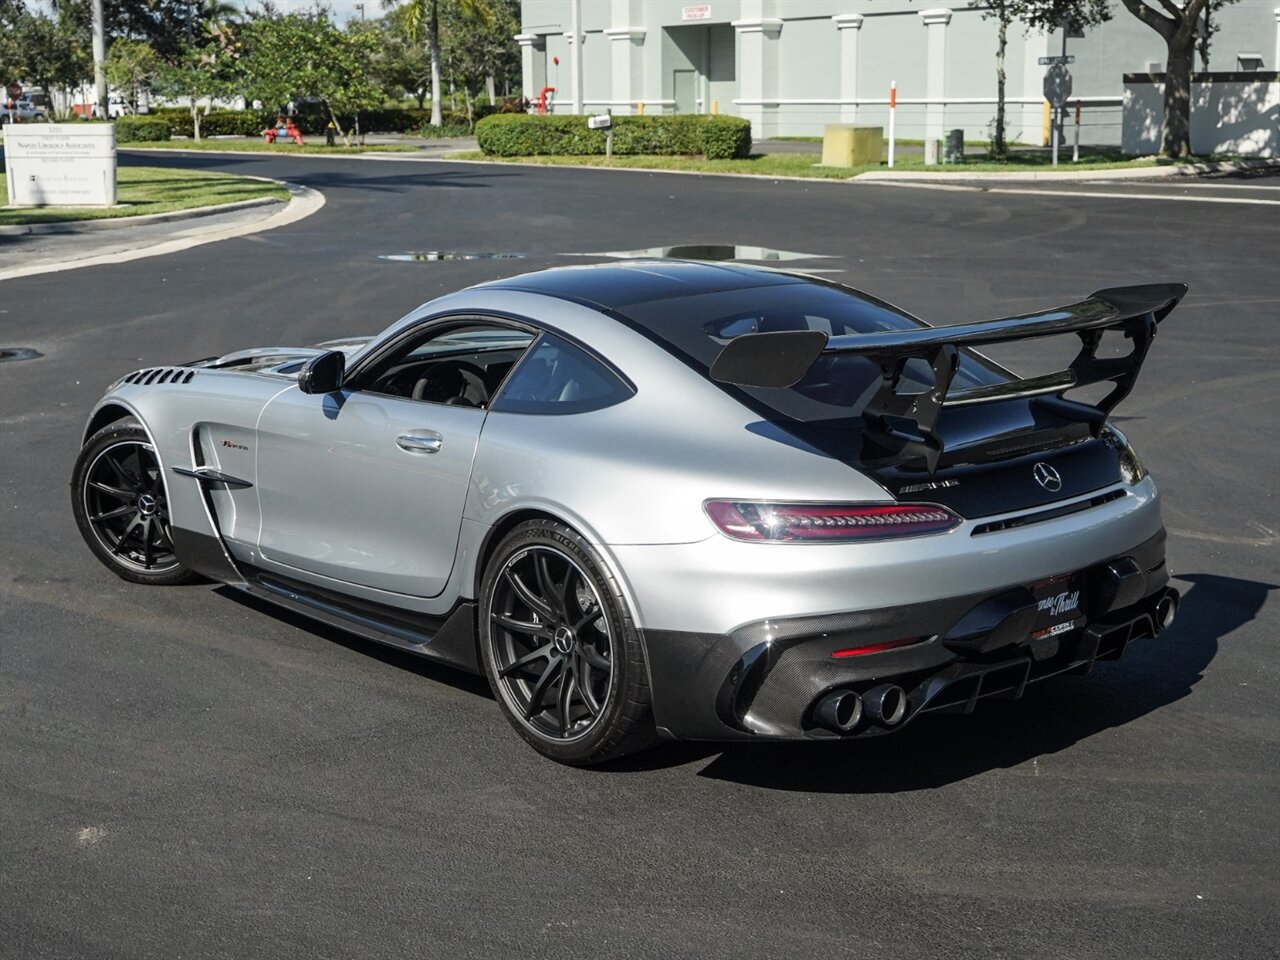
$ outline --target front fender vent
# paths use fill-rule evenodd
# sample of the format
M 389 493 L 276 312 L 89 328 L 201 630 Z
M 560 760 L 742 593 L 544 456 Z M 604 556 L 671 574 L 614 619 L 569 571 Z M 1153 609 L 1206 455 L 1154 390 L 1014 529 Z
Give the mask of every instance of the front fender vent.
M 122 382 L 131 384 L 146 385 L 169 383 L 190 383 L 197 371 L 193 369 L 177 367 L 158 367 L 156 368 L 144 368 L 129 374 L 123 378 Z

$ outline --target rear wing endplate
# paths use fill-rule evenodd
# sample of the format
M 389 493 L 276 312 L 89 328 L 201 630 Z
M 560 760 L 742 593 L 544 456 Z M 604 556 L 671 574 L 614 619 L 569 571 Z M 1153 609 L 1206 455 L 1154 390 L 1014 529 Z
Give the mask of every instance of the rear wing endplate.
M 973 323 L 830 337 L 819 331 L 791 331 L 742 335 L 731 340 L 714 362 L 709 373 L 715 381 L 743 386 L 782 388 L 798 383 L 822 355 L 862 355 L 878 365 L 883 376 L 878 390 L 863 410 L 867 436 L 903 458 L 923 458 L 930 473 L 935 472 L 944 447 L 935 429 L 943 407 L 961 407 L 1019 398 L 1033 398 L 1066 418 L 1085 422 L 1096 437 L 1113 408 L 1131 391 L 1160 322 L 1174 309 L 1189 289 L 1184 283 L 1165 283 L 1104 289 L 1077 303 L 1038 313 Z M 1047 375 L 950 392 L 949 388 L 959 365 L 959 349 L 1065 334 L 1077 334 L 1082 347 L 1067 369 Z M 899 394 L 897 390 L 906 363 L 914 358 L 925 361 L 933 371 L 933 387 L 922 393 Z M 1096 355 L 1104 332 L 1118 331 L 1133 344 L 1128 355 L 1103 359 Z M 1109 381 L 1114 386 L 1105 397 L 1093 404 L 1065 399 L 1066 390 Z

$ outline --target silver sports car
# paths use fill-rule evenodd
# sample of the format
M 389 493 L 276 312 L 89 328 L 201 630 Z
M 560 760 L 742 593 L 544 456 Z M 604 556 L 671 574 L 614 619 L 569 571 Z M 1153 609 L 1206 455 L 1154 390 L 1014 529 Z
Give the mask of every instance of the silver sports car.
M 363 636 L 485 675 L 510 724 L 537 750 L 562 763 L 593 764 L 644 747 L 660 737 L 722 740 L 859 738 L 889 733 L 928 711 L 971 712 L 981 697 L 1021 697 L 1028 683 L 1119 657 L 1131 640 L 1161 634 L 1175 616 L 1156 486 L 1108 415 L 1132 387 L 1158 326 L 1187 291 L 1181 283 L 1114 288 L 1046 313 L 933 328 L 880 300 L 820 279 L 732 265 L 660 261 L 555 269 L 481 285 L 428 303 L 379 334 L 301 348 L 268 348 L 133 372 L 114 383 L 91 413 L 71 484 L 74 514 L 90 550 L 120 577 L 143 584 L 178 584 L 201 574 Z M 1078 337 L 1079 351 L 1066 370 L 1022 380 L 976 351 L 987 344 L 1057 335 Z M 1125 355 L 1098 349 L 1111 331 Z M 1064 395 L 1093 384 L 1090 403 Z

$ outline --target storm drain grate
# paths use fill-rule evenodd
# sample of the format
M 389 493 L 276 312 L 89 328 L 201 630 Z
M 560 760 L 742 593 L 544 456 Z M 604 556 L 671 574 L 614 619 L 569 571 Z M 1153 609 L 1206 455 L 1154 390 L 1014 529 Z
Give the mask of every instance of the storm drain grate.
M 378 259 L 403 262 L 428 262 L 451 261 L 484 260 L 512 260 L 525 259 L 528 254 L 511 252 L 458 252 L 436 251 L 420 251 L 407 253 L 379 255 Z

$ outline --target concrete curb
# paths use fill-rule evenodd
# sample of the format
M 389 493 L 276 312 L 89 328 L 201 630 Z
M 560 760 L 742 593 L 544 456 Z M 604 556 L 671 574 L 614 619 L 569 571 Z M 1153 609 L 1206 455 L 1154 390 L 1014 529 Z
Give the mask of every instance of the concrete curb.
M 119 218 L 18 225 L 0 225 L 0 236 L 16 236 L 84 233 L 205 217 L 254 207 L 287 202 L 274 197 L 260 197 L 225 204 L 171 211 L 162 213 Z M 267 178 L 251 177 L 260 180 Z
M 0 271 L 0 281 L 94 266 L 120 263 L 178 252 L 205 244 L 267 231 L 299 221 L 319 211 L 325 204 L 325 196 L 315 189 L 284 181 L 272 181 L 283 185 L 291 196 L 289 203 L 268 217 L 246 223 L 232 224 L 217 224 L 194 234 L 171 240 L 163 240 L 138 248 L 121 250 L 79 258 L 40 263 Z M 213 209 L 212 213 L 226 212 L 227 207 Z
M 1038 171 L 1014 172 L 949 172 L 927 173 L 916 171 L 872 171 L 850 178 L 851 182 L 903 181 L 930 182 L 964 181 L 969 182 L 1057 182 L 1152 179 L 1238 172 L 1280 167 L 1280 159 L 1260 159 L 1223 162 L 1191 163 L 1129 169 L 1116 168 L 1096 170 L 1065 170 L 1060 172 Z

